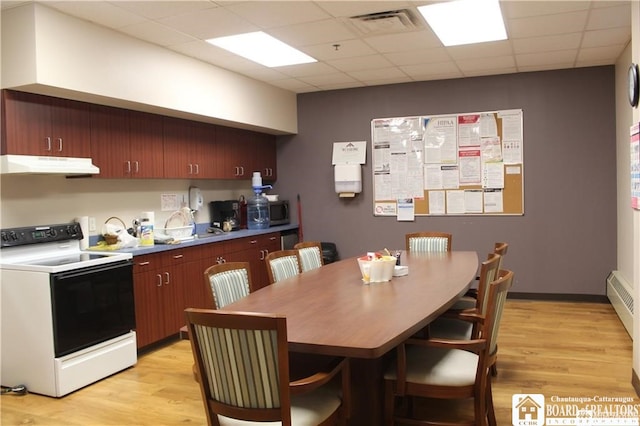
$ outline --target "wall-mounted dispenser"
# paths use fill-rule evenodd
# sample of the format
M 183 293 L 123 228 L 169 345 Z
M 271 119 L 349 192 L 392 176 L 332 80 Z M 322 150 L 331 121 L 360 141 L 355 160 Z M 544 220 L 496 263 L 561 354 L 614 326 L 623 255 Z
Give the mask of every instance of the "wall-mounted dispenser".
M 334 171 L 335 191 L 342 198 L 353 197 L 362 191 L 362 176 L 361 165 L 366 163 L 366 141 L 360 141 L 358 142 L 334 142 L 332 162 L 334 166 Z
M 196 187 L 189 187 L 189 208 L 193 211 L 198 211 L 203 205 L 203 197 L 200 189 Z

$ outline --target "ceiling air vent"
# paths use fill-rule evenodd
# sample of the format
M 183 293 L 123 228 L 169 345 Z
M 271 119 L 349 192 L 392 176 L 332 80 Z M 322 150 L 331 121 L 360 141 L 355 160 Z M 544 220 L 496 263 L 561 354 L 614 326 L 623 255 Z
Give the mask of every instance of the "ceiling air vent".
M 386 34 L 393 33 L 398 33 L 412 31 L 422 27 L 422 22 L 408 9 L 397 10 L 374 13 L 356 16 L 349 18 L 350 22 L 364 35 Z

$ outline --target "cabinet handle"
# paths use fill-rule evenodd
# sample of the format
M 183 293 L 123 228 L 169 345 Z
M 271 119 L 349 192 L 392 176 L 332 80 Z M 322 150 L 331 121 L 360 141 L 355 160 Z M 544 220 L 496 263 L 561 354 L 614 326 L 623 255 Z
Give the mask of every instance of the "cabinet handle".
M 193 174 L 193 165 L 191 164 L 189 164 L 189 175 Z
M 146 266 L 150 264 L 150 262 L 148 261 L 144 261 L 146 262 L 139 262 L 138 265 L 141 266 Z
M 257 243 L 257 240 L 252 240 L 251 239 L 250 244 L 252 244 L 252 245 Z
M 195 174 L 198 175 L 199 173 L 199 164 L 195 163 L 197 164 L 194 164 L 195 168 Z
M 63 140 L 62 138 L 58 138 L 58 144 L 59 148 L 58 151 L 61 152 L 63 151 Z
M 51 141 L 51 137 L 47 137 L 45 138 L 46 140 L 47 146 L 46 151 L 49 151 L 49 153 L 52 149 Z
M 277 237 L 273 236 L 272 237 L 268 238 L 272 241 L 276 240 Z
M 244 171 L 244 166 L 240 166 L 240 170 L 241 172 L 240 176 L 244 176 L 245 172 Z
M 126 162 L 127 163 L 127 167 L 126 174 L 130 174 L 131 172 L 131 163 L 128 159 Z
M 173 259 L 179 259 L 183 258 L 183 254 L 176 254 L 178 255 L 173 255 Z
M 158 283 L 157 285 L 158 287 L 162 287 L 162 278 L 161 274 L 157 274 L 158 279 Z
M 164 284 L 167 285 L 170 283 L 170 276 L 169 272 L 165 272 L 164 274 L 165 274 L 166 279 Z
M 136 160 L 134 163 L 135 163 L 135 172 L 136 174 L 139 173 L 139 161 Z

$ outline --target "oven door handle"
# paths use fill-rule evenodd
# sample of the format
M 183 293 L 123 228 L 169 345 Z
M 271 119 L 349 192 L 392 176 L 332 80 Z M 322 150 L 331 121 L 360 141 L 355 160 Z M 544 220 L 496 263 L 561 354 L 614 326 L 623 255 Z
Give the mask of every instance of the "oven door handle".
M 133 264 L 132 260 L 127 260 L 108 264 L 89 267 L 75 270 L 67 271 L 56 273 L 50 274 L 58 278 L 70 278 L 94 273 L 105 272 L 124 267 L 128 266 L 132 268 Z

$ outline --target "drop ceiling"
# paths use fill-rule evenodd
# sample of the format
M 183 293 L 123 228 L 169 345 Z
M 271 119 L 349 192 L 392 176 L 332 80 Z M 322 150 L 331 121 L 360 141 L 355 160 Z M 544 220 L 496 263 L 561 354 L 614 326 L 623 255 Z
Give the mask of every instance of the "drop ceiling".
M 631 40 L 630 1 L 526 1 L 502 0 L 501 5 L 509 40 L 445 48 L 417 12 L 416 6 L 435 2 L 419 1 L 201 1 L 38 1 L 68 15 L 89 21 L 203 61 L 296 93 L 301 93 L 388 84 L 605 65 L 613 64 Z M 317 63 L 269 68 L 233 55 L 204 41 L 208 38 L 262 30 L 317 59 Z M 2 9 L 19 6 L 29 1 L 1 1 Z M 353 17 L 388 12 L 379 19 Z

